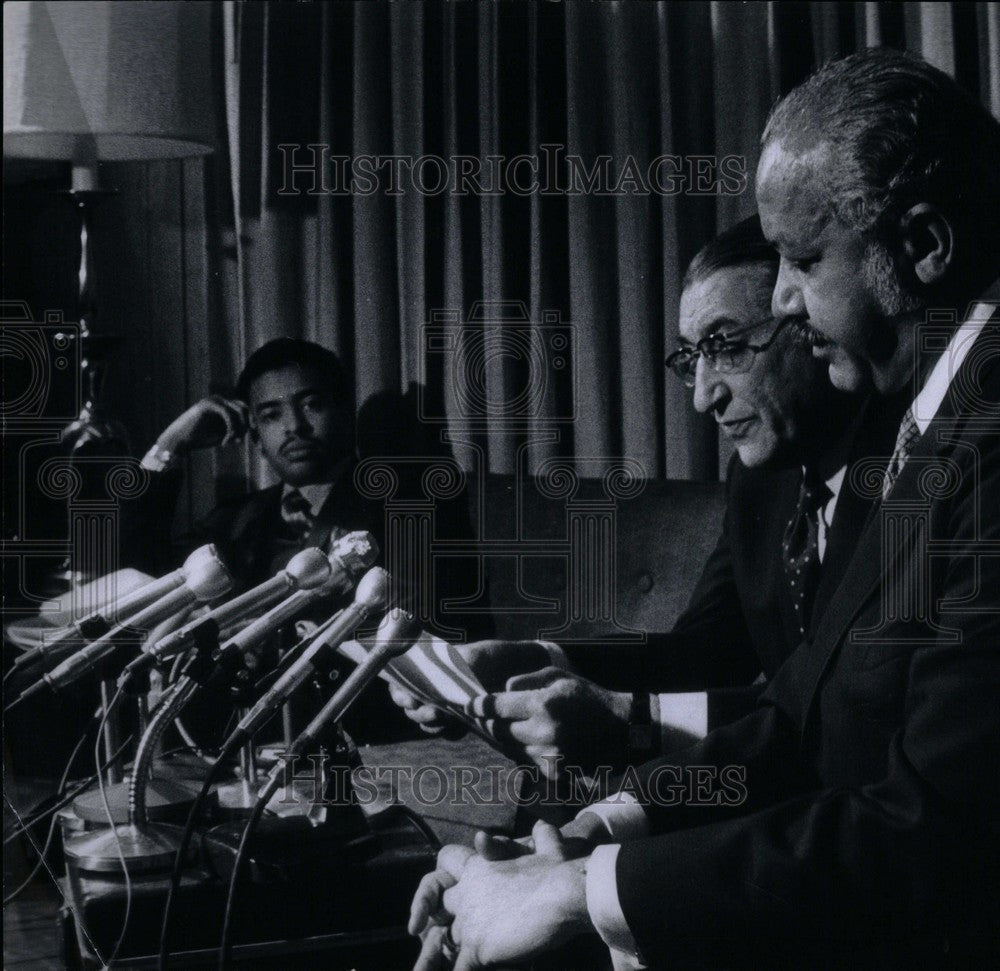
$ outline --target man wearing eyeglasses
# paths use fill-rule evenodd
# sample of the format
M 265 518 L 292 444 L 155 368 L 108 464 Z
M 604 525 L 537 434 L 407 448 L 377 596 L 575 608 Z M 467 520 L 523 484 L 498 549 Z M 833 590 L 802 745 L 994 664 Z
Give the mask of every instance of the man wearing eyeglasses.
M 772 307 L 814 328 L 814 353 L 841 388 L 870 380 L 886 399 L 901 393 L 907 403 L 892 447 L 862 470 L 859 482 L 878 497 L 841 582 L 809 637 L 790 655 L 751 714 L 669 759 L 642 766 L 632 791 L 587 812 L 563 832 L 539 827 L 532 855 L 499 863 L 484 834 L 476 857 L 450 847 L 417 902 L 416 920 L 454 918 L 447 935 L 457 944 L 459 969 L 517 963 L 569 937 L 597 930 L 612 947 L 656 966 L 994 967 L 1000 953 L 1000 589 L 1000 235 L 1000 123 L 948 75 L 915 57 L 875 48 L 826 65 L 775 107 L 764 133 L 756 186 L 762 221 L 782 256 Z M 747 799 L 667 805 L 649 785 L 669 761 L 674 767 L 743 766 Z
M 667 366 L 693 393 L 696 410 L 712 415 L 737 449 L 727 476 L 727 508 L 722 533 L 685 611 L 670 633 L 649 635 L 648 642 L 635 648 L 573 645 L 553 665 L 540 644 L 486 641 L 468 646 L 466 656 L 487 687 L 503 688 L 477 702 L 547 775 L 555 777 L 563 765 L 623 768 L 746 714 L 767 680 L 804 636 L 816 614 L 813 603 L 833 590 L 868 508 L 855 494 L 841 496 L 845 468 L 863 398 L 835 392 L 796 321 L 775 321 L 769 310 L 777 269 L 777 252 L 766 242 L 756 216 L 721 234 L 694 257 L 684 279 L 680 309 L 680 347 L 667 358 Z M 443 727 L 437 712 L 396 687 L 392 696 L 413 720 L 433 729 Z M 872 447 L 867 433 L 857 447 Z

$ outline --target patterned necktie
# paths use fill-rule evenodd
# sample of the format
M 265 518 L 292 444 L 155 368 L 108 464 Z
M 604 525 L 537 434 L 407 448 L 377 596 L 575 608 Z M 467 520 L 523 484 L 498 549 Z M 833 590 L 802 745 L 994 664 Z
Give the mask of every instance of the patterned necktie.
M 883 483 L 882 498 L 884 499 L 888 496 L 906 461 L 921 436 L 920 430 L 915 421 L 911 407 L 907 409 L 902 418 L 893 453 L 886 471 Z
M 283 496 L 281 502 L 281 517 L 300 542 L 309 533 L 313 526 L 314 520 L 309 503 L 299 490 L 293 488 Z
M 785 531 L 783 539 L 783 561 L 790 588 L 792 603 L 801 636 L 805 636 L 820 570 L 818 511 L 833 497 L 830 489 L 823 483 L 812 483 L 804 479 L 801 486 L 797 508 Z

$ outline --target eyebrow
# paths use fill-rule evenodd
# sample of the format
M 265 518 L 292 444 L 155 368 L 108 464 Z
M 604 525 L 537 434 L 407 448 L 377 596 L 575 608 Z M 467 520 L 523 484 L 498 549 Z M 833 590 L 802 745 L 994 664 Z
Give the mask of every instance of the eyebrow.
M 325 393 L 321 390 L 317 388 L 306 388 L 298 391 L 291 395 L 287 395 L 274 398 L 259 402 L 254 406 L 254 410 L 258 411 L 265 408 L 277 406 L 288 400 L 298 401 L 306 397 L 314 395 L 323 397 Z
M 738 337 L 745 333 L 754 330 L 762 321 L 755 323 L 746 323 L 724 316 L 715 318 L 706 326 L 699 329 L 699 340 L 719 333 L 727 328 L 735 328 L 735 330 L 723 333 L 726 338 Z M 689 347 L 694 347 L 698 341 L 692 341 L 683 337 L 679 337 L 679 344 Z

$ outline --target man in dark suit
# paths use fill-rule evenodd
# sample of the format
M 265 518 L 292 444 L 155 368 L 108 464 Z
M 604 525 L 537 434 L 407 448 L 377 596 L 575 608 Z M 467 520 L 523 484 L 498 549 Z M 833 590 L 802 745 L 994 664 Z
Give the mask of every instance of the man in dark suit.
M 638 646 L 575 645 L 563 650 L 568 667 L 544 667 L 549 659 L 537 645 L 488 642 L 466 648 L 470 663 L 488 686 L 508 690 L 490 699 L 501 727 L 549 772 L 559 757 L 590 772 L 597 764 L 619 768 L 648 759 L 658 748 L 675 746 L 747 713 L 768 679 L 796 646 L 814 614 L 812 602 L 836 586 L 869 504 L 841 487 L 850 447 L 869 448 L 871 435 L 855 436 L 864 396 L 839 394 L 830 385 L 821 362 L 814 361 L 800 328 L 778 327 L 769 309 L 778 267 L 778 253 L 765 239 L 756 215 L 719 235 L 694 257 L 684 277 L 680 307 L 680 346 L 668 359 L 668 367 L 693 391 L 696 410 L 712 415 L 735 447 L 727 478 L 727 505 L 721 535 L 682 616 L 669 633 L 652 633 Z M 793 597 L 782 542 L 795 520 L 805 480 L 818 485 L 823 496 L 812 511 L 817 534 L 816 569 L 802 604 Z M 438 716 L 398 688 L 392 694 L 416 722 L 436 725 Z M 630 720 L 661 728 L 659 732 L 630 732 Z M 491 664 L 512 680 L 506 686 L 490 668 Z
M 382 512 L 357 494 L 352 478 L 356 463 L 353 413 L 347 398 L 347 383 L 335 354 L 308 341 L 279 338 L 262 346 L 250 356 L 238 380 L 234 398 L 213 395 L 196 402 L 165 429 L 142 462 L 152 472 L 152 488 L 142 500 L 142 513 L 135 518 L 145 527 L 154 522 L 161 531 L 168 526 L 180 482 L 177 460 L 195 449 L 214 447 L 249 434 L 279 482 L 239 501 L 218 506 L 181 541 L 185 547 L 215 541 L 241 588 L 253 586 L 272 575 L 298 550 L 310 545 L 324 547 L 348 530 L 366 529 L 381 536 Z M 150 544 L 147 538 L 144 549 L 170 544 Z
M 254 586 L 274 575 L 297 552 L 313 545 L 326 550 L 337 537 L 355 530 L 368 531 L 383 546 L 384 512 L 382 503 L 362 496 L 355 485 L 356 458 L 353 405 L 348 396 L 348 385 L 336 355 L 318 344 L 282 337 L 264 344 L 248 357 L 231 398 L 215 395 L 197 401 L 163 431 L 142 461 L 151 474 L 151 486 L 130 512 L 133 525 L 130 564 L 154 573 L 173 568 L 186 551 L 210 541 L 215 544 L 234 577 L 237 592 Z M 218 446 L 249 435 L 279 482 L 236 501 L 220 504 L 177 541 L 170 541 L 173 507 L 182 484 L 178 459 L 194 450 Z M 405 733 L 409 727 L 384 695 L 369 693 L 353 710 L 348 721 L 350 732 L 368 740 Z M 196 724 L 211 723 L 220 701 L 213 695 L 199 707 Z M 328 615 L 341 599 L 336 597 L 315 608 L 315 620 Z M 319 696 L 302 703 L 307 711 L 319 701 Z M 349 661 L 336 663 L 350 669 Z
M 757 190 L 763 226 L 783 257 L 772 304 L 776 313 L 809 321 L 815 350 L 841 388 L 871 379 L 883 395 L 909 392 L 895 445 L 878 466 L 864 462 L 850 471 L 853 485 L 878 497 L 844 577 L 808 636 L 777 672 L 753 713 L 667 760 L 647 763 L 614 803 L 588 810 L 562 833 L 539 824 L 533 855 L 502 861 L 485 836 L 478 839 L 479 855 L 449 846 L 415 902 L 414 931 L 432 915 L 448 920 L 461 969 L 518 961 L 569 937 L 596 929 L 615 951 L 660 966 L 685 961 L 729 966 L 742 959 L 802 965 L 808 950 L 828 961 L 973 966 L 996 962 L 1000 866 L 1000 507 L 1000 288 L 994 283 L 1000 264 L 1000 124 L 941 72 L 903 54 L 876 49 L 827 65 L 777 106 L 765 130 Z

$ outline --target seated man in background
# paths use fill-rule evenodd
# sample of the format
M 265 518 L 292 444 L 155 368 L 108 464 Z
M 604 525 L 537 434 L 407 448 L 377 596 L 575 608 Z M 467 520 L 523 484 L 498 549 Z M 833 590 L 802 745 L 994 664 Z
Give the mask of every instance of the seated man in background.
M 127 561 L 153 574 L 176 566 L 184 552 L 207 542 L 214 542 L 236 581 L 234 593 L 255 586 L 280 571 L 297 551 L 315 546 L 328 551 L 332 542 L 349 531 L 366 530 L 383 546 L 384 514 L 383 503 L 360 496 L 353 478 L 357 464 L 354 413 L 348 384 L 336 355 L 318 344 L 290 338 L 277 338 L 251 353 L 238 379 L 234 397 L 214 395 L 195 402 L 163 431 L 142 461 L 154 481 L 133 510 L 134 547 Z M 219 446 L 248 434 L 279 481 L 237 500 L 219 505 L 177 543 L 169 540 L 173 508 L 182 483 L 178 459 L 194 450 Z M 351 710 L 347 730 L 368 740 L 405 735 L 410 727 L 383 693 L 370 692 Z M 195 720 L 206 725 L 216 720 L 218 700 L 207 700 Z M 148 558 L 163 550 L 173 550 L 170 560 L 150 562 Z M 317 616 L 327 616 L 329 607 L 317 609 Z M 351 662 L 336 662 L 348 670 Z
M 240 589 L 262 582 L 283 566 L 294 553 L 309 546 L 327 547 L 331 540 L 352 530 L 369 530 L 380 540 L 383 523 L 382 509 L 360 498 L 352 482 L 356 461 L 353 410 L 345 377 L 336 355 L 315 343 L 281 337 L 262 346 L 251 355 L 239 377 L 234 398 L 215 395 L 197 401 L 162 432 L 142 461 L 154 479 L 136 521 L 168 528 L 180 483 L 178 459 L 196 449 L 215 447 L 249 435 L 280 482 L 235 502 L 221 505 L 184 537 L 183 546 L 190 548 L 205 542 L 216 542 Z M 144 551 L 171 545 L 150 543 L 145 533 L 132 559 L 139 559 Z
M 1000 910 L 1000 641 L 1000 327 L 1000 124 L 948 76 L 916 58 L 877 48 L 828 64 L 776 106 L 765 130 L 756 187 L 763 225 L 783 258 L 772 302 L 775 314 L 809 322 L 815 352 L 839 387 L 874 383 L 880 395 L 908 398 L 894 446 L 879 465 L 863 462 L 854 481 L 877 494 L 880 507 L 865 526 L 844 575 L 807 637 L 779 669 L 752 713 L 688 749 L 642 766 L 629 789 L 583 813 L 561 833 L 539 823 L 532 854 L 502 861 L 486 836 L 477 837 L 478 856 L 463 847 L 446 847 L 415 901 L 412 930 L 427 934 L 421 965 L 436 964 L 441 945 L 458 947 L 458 968 L 516 964 L 570 937 L 596 930 L 615 951 L 657 966 L 833 962 L 838 965 L 981 967 L 997 963 Z M 742 779 L 742 792 L 671 789 L 686 774 L 730 770 Z M 451 930 L 426 929 L 431 915 Z
M 778 253 L 765 239 L 755 215 L 709 242 L 693 259 L 684 278 L 680 306 L 680 348 L 666 359 L 671 371 L 693 391 L 695 409 L 712 414 L 736 450 L 728 468 L 726 510 L 721 535 L 685 610 L 670 633 L 652 634 L 638 647 L 575 646 L 563 650 L 570 665 L 551 666 L 540 648 L 530 643 L 484 642 L 467 647 L 467 658 L 488 689 L 506 689 L 486 700 L 502 731 L 508 733 L 545 772 L 554 770 L 558 756 L 589 771 L 599 764 L 621 769 L 746 714 L 768 679 L 797 645 L 830 591 L 836 587 L 870 505 L 842 487 L 850 448 L 879 449 L 871 437 L 881 429 L 888 449 L 896 426 L 867 420 L 863 438 L 855 435 L 864 399 L 835 392 L 799 328 L 773 320 L 769 306 L 778 270 Z M 441 716 L 397 687 L 392 695 L 413 720 L 435 729 Z M 654 732 L 629 730 L 653 725 Z

